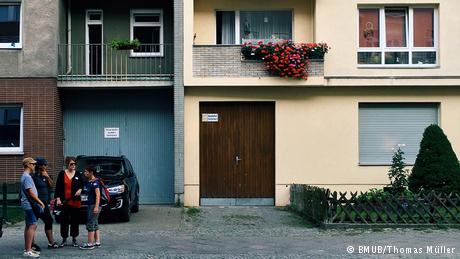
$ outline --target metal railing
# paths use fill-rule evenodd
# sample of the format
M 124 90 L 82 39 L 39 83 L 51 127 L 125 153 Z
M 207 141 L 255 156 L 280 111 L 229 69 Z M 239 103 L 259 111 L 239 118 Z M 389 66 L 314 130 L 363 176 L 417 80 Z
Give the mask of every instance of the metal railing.
M 136 50 L 129 49 L 123 50 L 111 48 L 110 44 L 60 44 L 58 47 L 58 79 L 62 81 L 116 81 L 147 80 L 170 80 L 173 75 L 173 44 L 143 44 Z

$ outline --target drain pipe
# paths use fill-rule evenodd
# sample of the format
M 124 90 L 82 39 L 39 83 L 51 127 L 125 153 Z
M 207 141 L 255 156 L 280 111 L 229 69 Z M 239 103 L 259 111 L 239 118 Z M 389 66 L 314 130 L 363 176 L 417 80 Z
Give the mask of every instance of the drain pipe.
M 71 25 L 71 10 L 70 6 L 71 4 L 71 0 L 67 0 L 67 70 L 66 74 L 69 75 L 72 71 L 72 60 L 71 35 L 71 30 L 72 32 Z

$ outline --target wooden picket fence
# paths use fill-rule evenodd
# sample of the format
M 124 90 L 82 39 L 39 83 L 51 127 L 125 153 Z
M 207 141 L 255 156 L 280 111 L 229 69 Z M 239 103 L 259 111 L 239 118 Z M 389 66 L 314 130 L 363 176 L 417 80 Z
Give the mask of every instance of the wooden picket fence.
M 368 226 L 439 226 L 460 226 L 460 195 L 456 193 L 447 194 L 434 192 L 411 194 L 405 193 L 401 194 L 383 193 L 385 195 L 372 195 L 372 193 L 362 192 L 331 192 L 330 190 L 306 185 L 298 185 L 296 184 L 291 186 L 291 207 L 311 220 L 322 226 L 327 227 Z

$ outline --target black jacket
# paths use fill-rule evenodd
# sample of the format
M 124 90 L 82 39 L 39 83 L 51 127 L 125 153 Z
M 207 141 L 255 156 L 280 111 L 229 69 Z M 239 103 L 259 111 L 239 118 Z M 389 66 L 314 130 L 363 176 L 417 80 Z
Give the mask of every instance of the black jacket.
M 79 200 L 81 196 L 75 196 L 75 194 L 79 189 L 83 189 L 83 174 L 80 172 L 76 171 L 74 177 L 72 178 L 71 185 L 71 199 L 74 200 Z M 65 198 L 64 183 L 65 172 L 61 171 L 58 175 L 56 183 L 55 192 L 55 198 L 59 197 L 62 202 L 64 202 Z

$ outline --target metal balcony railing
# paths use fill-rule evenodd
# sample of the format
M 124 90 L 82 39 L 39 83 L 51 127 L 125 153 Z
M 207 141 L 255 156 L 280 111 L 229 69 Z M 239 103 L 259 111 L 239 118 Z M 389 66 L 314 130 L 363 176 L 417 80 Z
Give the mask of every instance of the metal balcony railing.
M 113 81 L 156 80 L 171 80 L 173 75 L 173 44 L 143 44 L 136 50 L 129 49 L 125 50 L 114 49 L 108 44 L 60 44 L 58 47 L 58 79 L 62 81 Z

